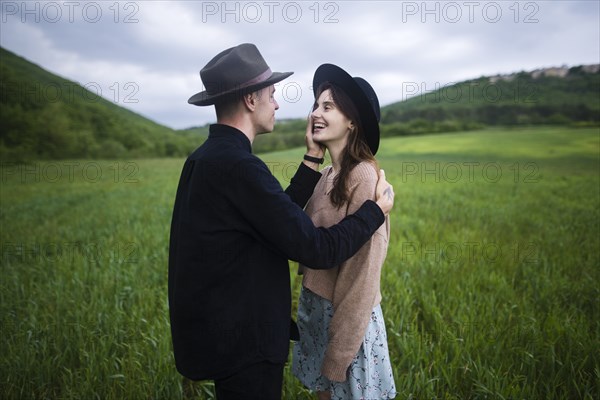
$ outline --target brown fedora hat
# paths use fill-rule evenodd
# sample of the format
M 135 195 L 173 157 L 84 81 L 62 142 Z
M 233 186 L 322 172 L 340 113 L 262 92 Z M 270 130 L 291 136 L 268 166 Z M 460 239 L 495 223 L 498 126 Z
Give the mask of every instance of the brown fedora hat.
M 211 105 L 223 97 L 236 94 L 240 95 L 258 90 L 276 83 L 290 76 L 294 72 L 272 72 L 256 46 L 248 42 L 225 50 L 214 57 L 200 72 L 201 80 L 206 90 L 198 93 L 188 99 L 188 103 L 199 106 Z
M 366 141 L 373 155 L 377 153 L 380 141 L 380 130 L 379 126 L 380 116 L 380 107 L 377 95 L 374 90 L 368 82 L 362 78 L 358 77 L 353 77 L 341 68 L 332 64 L 322 64 L 315 72 L 313 79 L 313 90 L 316 98 L 317 91 L 320 85 L 325 82 L 329 82 L 341 88 L 348 95 L 355 105 L 359 113 L 360 120 L 363 127 Z

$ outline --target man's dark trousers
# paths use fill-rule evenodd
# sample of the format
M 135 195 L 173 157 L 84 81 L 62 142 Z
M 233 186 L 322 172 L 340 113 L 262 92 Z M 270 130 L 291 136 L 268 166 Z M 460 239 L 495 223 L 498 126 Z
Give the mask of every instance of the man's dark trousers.
M 216 395 L 218 400 L 281 400 L 283 374 L 284 364 L 277 364 L 264 361 L 247 367 L 235 374 L 226 378 L 215 380 Z

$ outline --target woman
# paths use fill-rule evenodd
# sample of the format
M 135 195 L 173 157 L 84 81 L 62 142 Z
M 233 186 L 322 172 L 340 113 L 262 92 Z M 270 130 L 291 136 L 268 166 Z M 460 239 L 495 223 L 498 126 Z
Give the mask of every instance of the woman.
M 298 321 L 300 340 L 294 345 L 292 373 L 307 387 L 317 392 L 319 399 L 383 399 L 394 398 L 396 393 L 388 351 L 384 320 L 381 312 L 380 275 L 387 250 L 390 224 L 388 218 L 370 240 L 351 258 L 336 268 L 328 270 L 314 270 L 307 266 L 299 266 L 304 279 L 298 309 Z M 317 70 L 312 81 L 316 99 L 309 121 L 313 141 L 327 148 L 332 159 L 332 166 L 324 168 L 320 179 L 305 210 L 317 226 L 331 226 L 353 212 L 367 199 L 374 199 L 378 167 L 374 157 L 379 145 L 379 103 L 373 88 L 363 78 L 353 78 L 336 65 L 323 64 Z

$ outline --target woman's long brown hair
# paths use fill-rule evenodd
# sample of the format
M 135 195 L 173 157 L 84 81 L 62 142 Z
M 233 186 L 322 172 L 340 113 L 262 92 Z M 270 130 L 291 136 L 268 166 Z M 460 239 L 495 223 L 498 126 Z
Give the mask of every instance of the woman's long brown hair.
M 350 132 L 347 143 L 341 154 L 340 170 L 334 179 L 333 188 L 330 194 L 330 199 L 333 205 L 339 209 L 349 201 L 348 184 L 348 179 L 353 168 L 362 161 L 369 161 L 377 168 L 377 162 L 366 142 L 364 131 L 359 116 L 358 110 L 349 96 L 340 88 L 334 84 L 329 82 L 324 82 L 319 86 L 316 96 L 316 100 L 324 91 L 329 89 L 334 103 L 345 116 L 352 121 L 354 125 L 354 129 Z

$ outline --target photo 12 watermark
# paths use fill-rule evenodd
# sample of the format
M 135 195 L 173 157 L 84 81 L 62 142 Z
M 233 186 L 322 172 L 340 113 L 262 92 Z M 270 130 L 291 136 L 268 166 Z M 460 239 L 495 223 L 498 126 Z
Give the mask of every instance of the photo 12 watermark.
M 117 104 L 121 103 L 126 104 L 130 104 L 139 103 L 138 95 L 140 90 L 139 84 L 133 81 L 125 82 L 112 82 L 104 87 L 99 82 L 90 82 L 81 84 L 67 81 L 59 82 L 14 82 L 8 81 L 3 85 L 0 95 L 3 101 L 13 100 L 16 99 L 22 102 L 27 101 L 38 103 L 55 103 L 60 102 L 73 104 L 78 101 L 82 101 L 88 103 L 97 103 L 102 98 L 109 100 Z
M 420 334 L 424 329 L 429 332 L 434 331 L 441 340 L 454 342 L 456 341 L 465 343 L 478 342 L 496 343 L 504 338 L 516 339 L 521 343 L 531 343 L 544 340 L 536 333 L 539 328 L 535 325 L 535 321 L 528 320 L 509 323 L 492 323 L 474 318 L 457 318 L 453 319 L 440 321 L 435 321 L 425 328 L 421 325 L 417 326 L 410 324 L 403 324 L 401 328 L 397 329 L 389 328 L 388 334 L 398 336 L 416 334 Z
M 54 24 L 61 23 L 75 23 L 81 21 L 87 23 L 98 23 L 102 21 L 109 21 L 115 23 L 120 23 L 133 24 L 138 22 L 139 3 L 129 1 L 125 2 L 105 1 L 96 2 L 94 1 L 86 1 L 82 2 L 76 1 L 3 1 L 0 3 L 2 15 L 2 23 L 6 23 L 11 19 L 24 23 L 42 23 L 42 22 Z
M 402 162 L 400 166 L 400 172 L 402 183 L 406 183 L 410 181 L 424 183 L 473 183 L 477 182 L 490 183 L 499 183 L 503 178 L 514 183 L 536 183 L 540 182 L 541 178 L 539 166 L 536 162 L 515 162 L 506 164 L 497 162 L 464 161 L 462 162 Z
M 531 104 L 539 102 L 539 89 L 538 84 L 530 79 L 522 79 L 511 77 L 493 77 L 486 81 L 456 82 L 443 83 L 437 82 L 432 83 L 422 82 L 402 82 L 400 96 L 401 101 L 416 97 L 423 103 L 459 103 L 464 104 L 485 103 L 490 104 L 503 102 L 516 104 L 520 103 Z M 511 84 L 503 84 L 502 80 L 511 82 Z
M 13 182 L 23 184 L 38 183 L 42 182 L 47 183 L 72 183 L 76 182 L 95 183 L 103 181 L 107 182 L 128 184 L 139 183 L 139 164 L 132 161 L 117 161 L 109 163 L 104 163 L 92 161 L 81 162 L 77 161 L 59 161 L 55 162 L 40 162 L 25 164 L 13 162 L 0 162 L 0 181 L 4 184 L 8 182 Z
M 267 167 L 272 174 L 276 176 L 280 175 L 284 181 L 289 183 L 293 177 L 300 166 L 298 162 L 266 162 Z
M 493 23 L 498 23 L 504 20 L 508 20 L 514 23 L 532 24 L 539 23 L 540 6 L 538 2 L 528 1 L 434 1 L 401 1 L 401 22 L 442 23 L 456 24 L 462 22 L 474 23 L 478 22 Z
M 219 2 L 207 1 L 201 3 L 201 19 L 202 23 L 214 22 L 227 23 L 248 23 L 252 24 L 261 23 L 272 23 L 281 22 L 294 24 L 302 21 L 306 22 L 331 24 L 340 22 L 338 16 L 339 16 L 340 6 L 338 2 L 302 2 L 286 1 L 282 2 L 276 1 L 255 2 L 251 1 L 223 1 Z
M 482 262 L 487 264 L 491 264 L 506 260 L 516 263 L 533 264 L 539 263 L 538 246 L 535 242 L 521 243 L 518 242 L 508 243 L 468 241 L 461 242 L 455 241 L 422 243 L 417 241 L 405 241 L 400 244 L 401 254 L 401 260 L 405 262 L 411 259 L 416 259 L 422 262 L 433 262 L 438 263 L 445 262 L 451 264 L 460 264 L 478 262 Z
M 470 105 L 475 104 L 539 104 L 540 84 L 533 79 L 517 76 L 517 74 L 503 76 L 494 76 L 483 79 L 463 82 L 429 82 L 403 81 L 398 88 L 400 96 L 399 101 L 405 101 L 416 97 L 420 102 L 430 104 L 445 103 Z M 281 101 L 292 104 L 300 101 L 304 95 L 313 96 L 312 85 L 291 80 L 275 83 L 276 93 L 280 96 Z
M 1 254 L 3 264 L 34 264 L 39 265 L 44 264 L 69 263 L 83 261 L 93 264 L 104 262 L 123 264 L 131 264 L 139 262 L 139 245 L 134 242 L 118 242 L 109 244 L 76 242 L 12 242 L 8 241 L 2 243 Z

